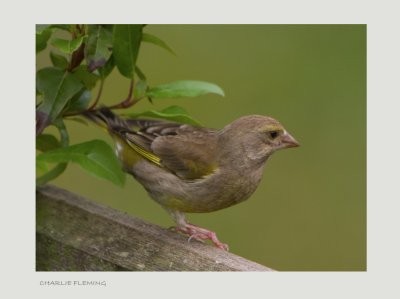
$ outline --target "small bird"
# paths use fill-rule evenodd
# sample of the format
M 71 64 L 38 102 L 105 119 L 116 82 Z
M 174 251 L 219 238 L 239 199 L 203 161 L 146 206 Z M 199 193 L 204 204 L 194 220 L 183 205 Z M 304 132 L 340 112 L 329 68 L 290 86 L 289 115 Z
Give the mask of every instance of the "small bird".
M 267 159 L 277 150 L 299 146 L 298 142 L 290 135 L 278 121 L 270 117 L 258 115 L 243 116 L 219 130 L 211 129 L 167 121 L 157 120 L 121 118 L 104 107 L 92 112 L 85 113 L 87 117 L 106 128 L 113 138 L 116 146 L 116 154 L 123 164 L 124 170 L 132 175 L 147 191 L 151 198 L 168 211 L 176 223 L 175 230 L 200 241 L 208 239 L 221 249 L 228 250 L 228 246 L 218 240 L 215 232 L 189 223 L 185 217 L 185 213 L 202 213 L 220 210 L 241 202 L 249 198 L 259 185 Z

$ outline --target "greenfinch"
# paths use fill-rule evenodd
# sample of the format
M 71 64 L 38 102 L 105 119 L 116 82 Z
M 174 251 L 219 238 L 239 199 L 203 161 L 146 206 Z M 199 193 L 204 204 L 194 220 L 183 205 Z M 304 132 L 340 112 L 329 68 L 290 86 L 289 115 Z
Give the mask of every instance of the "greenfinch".
M 175 230 L 188 235 L 190 239 L 204 240 L 208 239 L 221 249 L 228 250 L 228 246 L 218 240 L 215 232 L 189 223 L 185 217 L 185 213 L 202 213 L 215 211 L 229 207 L 248 199 L 260 183 L 266 161 L 277 150 L 299 146 L 298 142 L 290 135 L 278 121 L 270 117 L 258 115 L 243 116 L 219 130 L 211 129 L 167 121 L 155 120 L 121 118 L 105 107 L 85 115 L 108 130 L 115 142 L 116 154 L 123 164 L 124 170 L 132 175 L 147 191 L 150 197 L 168 211 L 176 223 Z

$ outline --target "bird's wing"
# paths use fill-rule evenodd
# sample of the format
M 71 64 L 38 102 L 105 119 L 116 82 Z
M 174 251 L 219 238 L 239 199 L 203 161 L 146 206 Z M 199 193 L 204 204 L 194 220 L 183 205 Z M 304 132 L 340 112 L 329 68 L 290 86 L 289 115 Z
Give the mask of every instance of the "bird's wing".
M 137 130 L 133 130 L 124 134 L 128 144 L 137 152 L 152 162 L 158 165 L 166 168 L 173 173 L 183 179 L 190 180 L 198 179 L 206 176 L 212 173 L 216 170 L 217 166 L 215 162 L 216 142 L 217 139 L 215 131 L 198 127 L 171 122 L 147 120 L 130 120 L 128 125 L 137 127 Z

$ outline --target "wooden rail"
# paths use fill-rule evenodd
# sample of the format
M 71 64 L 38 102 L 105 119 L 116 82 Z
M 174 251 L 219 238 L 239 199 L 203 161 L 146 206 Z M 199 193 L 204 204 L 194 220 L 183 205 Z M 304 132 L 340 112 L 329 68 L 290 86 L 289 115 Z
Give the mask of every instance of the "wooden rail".
M 99 204 L 80 196 L 59 188 L 47 185 L 38 189 L 36 199 L 36 271 L 43 271 L 274 271 L 271 269 L 233 254 L 194 240 L 188 242 L 186 237 L 166 229 Z

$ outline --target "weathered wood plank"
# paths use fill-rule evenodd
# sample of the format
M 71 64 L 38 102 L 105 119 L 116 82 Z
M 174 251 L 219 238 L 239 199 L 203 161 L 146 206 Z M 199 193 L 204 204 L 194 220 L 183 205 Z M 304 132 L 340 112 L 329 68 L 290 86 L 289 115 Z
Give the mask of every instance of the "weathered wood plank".
M 167 271 L 274 271 L 266 267 L 233 254 L 194 240 L 188 243 L 186 237 L 115 210 L 96 203 L 83 197 L 53 186 L 44 186 L 37 190 L 36 209 L 36 271 Z

